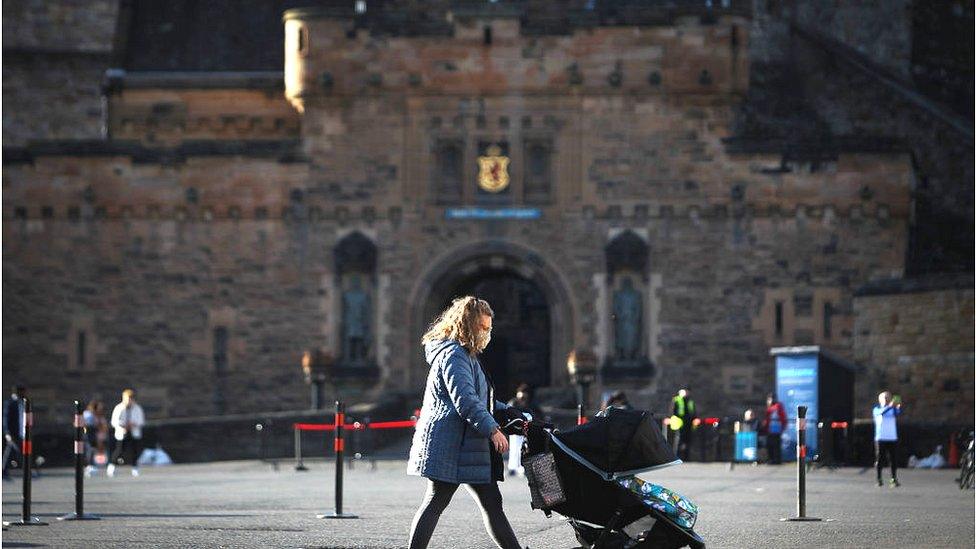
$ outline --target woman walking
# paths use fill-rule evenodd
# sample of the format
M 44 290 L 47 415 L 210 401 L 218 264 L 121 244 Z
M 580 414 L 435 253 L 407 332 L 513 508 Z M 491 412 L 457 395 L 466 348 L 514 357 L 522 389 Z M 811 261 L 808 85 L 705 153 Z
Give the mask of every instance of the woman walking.
M 412 522 L 409 549 L 426 548 L 442 512 L 447 507 L 459 485 L 463 484 L 480 507 L 485 527 L 497 546 L 503 549 L 520 549 L 518 541 L 502 509 L 502 498 L 496 482 L 503 480 L 502 454 L 508 450 L 508 441 L 493 417 L 493 411 L 507 409 L 508 405 L 495 400 L 490 378 L 476 357 L 489 344 L 494 313 L 486 301 L 469 296 L 456 299 L 434 322 L 422 339 L 429 369 L 421 412 L 415 430 L 408 463 L 408 474 L 428 478 L 426 494 Z

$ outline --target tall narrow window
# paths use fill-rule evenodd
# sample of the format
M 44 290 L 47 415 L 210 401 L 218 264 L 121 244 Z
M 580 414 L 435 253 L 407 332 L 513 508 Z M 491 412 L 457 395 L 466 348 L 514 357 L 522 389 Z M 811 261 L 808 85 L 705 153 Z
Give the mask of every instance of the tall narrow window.
M 227 372 L 228 366 L 228 329 L 223 326 L 218 326 L 213 329 L 213 365 L 214 371 L 218 374 L 223 374 Z
M 526 166 L 524 183 L 525 201 L 529 203 L 549 203 L 551 192 L 551 144 L 546 141 L 528 141 L 525 148 L 525 162 Z
M 79 330 L 77 338 L 77 346 L 76 351 L 77 369 L 84 370 L 87 366 L 86 362 L 87 348 L 87 333 L 83 330 Z
M 783 333 L 783 301 L 777 301 L 775 305 L 775 334 L 777 338 L 782 337 Z
M 825 302 L 823 306 L 823 337 L 826 339 L 830 339 L 832 334 L 832 317 L 833 313 L 832 304 L 829 302 Z
M 297 39 L 297 50 L 300 55 L 306 55 L 308 52 L 308 29 L 304 26 L 300 26 L 298 30 Z
M 441 140 L 436 143 L 435 160 L 435 169 L 433 190 L 434 194 L 434 202 L 441 204 L 456 204 L 460 202 L 462 197 L 463 163 L 463 143 L 459 140 Z

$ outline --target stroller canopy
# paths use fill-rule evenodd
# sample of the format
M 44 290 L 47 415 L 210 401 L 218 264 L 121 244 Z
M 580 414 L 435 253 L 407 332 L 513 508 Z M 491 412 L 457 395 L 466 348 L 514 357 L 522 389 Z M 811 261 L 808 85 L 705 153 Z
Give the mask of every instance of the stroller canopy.
M 565 431 L 553 432 L 552 439 L 564 452 L 602 477 L 607 480 L 634 475 L 651 470 L 681 463 L 664 437 L 659 424 L 650 412 L 637 410 L 625 410 L 611 407 L 607 409 L 606 415 L 595 417 L 589 422 Z

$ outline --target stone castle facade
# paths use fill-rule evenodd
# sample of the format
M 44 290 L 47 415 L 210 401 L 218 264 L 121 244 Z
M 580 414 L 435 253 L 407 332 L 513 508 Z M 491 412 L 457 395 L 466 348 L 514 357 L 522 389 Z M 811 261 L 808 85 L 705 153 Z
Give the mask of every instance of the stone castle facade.
M 318 346 L 334 354 L 341 393 L 355 402 L 418 394 L 427 374 L 418 339 L 433 316 L 455 296 L 474 292 L 496 307 L 495 334 L 484 359 L 503 395 L 527 380 L 553 405 L 575 402 L 565 363 L 571 349 L 591 350 L 599 362 L 593 397 L 608 389 L 625 389 L 635 404 L 662 410 L 678 387 L 689 387 L 706 415 L 734 414 L 761 401 L 774 382 L 769 347 L 818 344 L 860 364 L 858 395 L 870 401 L 878 383 L 899 384 L 907 402 L 936 403 L 961 395 L 972 414 L 972 310 L 973 291 L 926 287 L 908 295 L 921 311 L 937 297 L 948 312 L 931 321 L 940 326 L 969 325 L 946 338 L 943 358 L 920 361 L 927 338 L 885 339 L 888 310 L 906 298 L 862 289 L 904 277 L 912 243 L 915 168 L 912 148 L 886 134 L 794 139 L 790 145 L 743 130 L 743 107 L 755 103 L 756 66 L 771 40 L 746 2 L 705 10 L 696 5 L 646 21 L 568 25 L 559 32 L 541 32 L 525 23 L 525 6 L 452 2 L 444 15 L 412 32 L 394 32 L 347 7 L 322 6 L 284 10 L 281 68 L 274 70 L 152 70 L 155 60 L 120 46 L 119 28 L 159 30 L 138 6 L 104 2 L 97 32 L 66 38 L 78 60 L 45 57 L 37 29 L 20 29 L 21 54 L 4 65 L 5 90 L 27 109 L 4 116 L 3 225 L 4 379 L 25 382 L 51 414 L 79 396 L 113 397 L 124 386 L 136 386 L 151 414 L 160 417 L 297 409 L 308 405 L 299 364 L 303 350 Z M 77 101 L 48 115 L 30 92 L 30 74 L 53 72 L 76 84 Z M 508 184 L 486 190 L 478 176 L 505 157 Z M 910 316 L 899 318 L 910 334 L 926 334 Z M 929 368 L 941 371 L 938 385 L 923 386 Z M 103 83 L 97 104 L 82 90 Z M 128 46 L 146 38 L 130 31 Z M 900 367 L 916 377 L 889 375 Z

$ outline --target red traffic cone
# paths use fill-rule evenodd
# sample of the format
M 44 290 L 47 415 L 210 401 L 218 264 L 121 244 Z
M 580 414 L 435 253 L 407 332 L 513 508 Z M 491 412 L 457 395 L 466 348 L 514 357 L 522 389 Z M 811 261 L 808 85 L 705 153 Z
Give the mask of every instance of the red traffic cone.
M 959 452 L 958 447 L 956 441 L 956 436 L 954 432 L 950 437 L 948 449 L 948 457 L 947 461 L 949 466 L 954 468 L 959 466 Z

